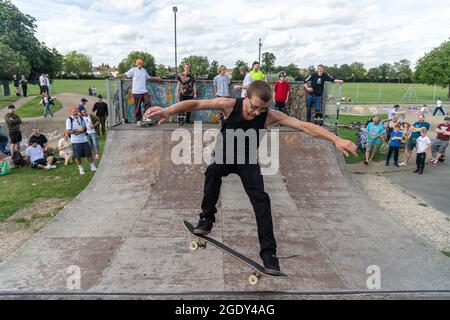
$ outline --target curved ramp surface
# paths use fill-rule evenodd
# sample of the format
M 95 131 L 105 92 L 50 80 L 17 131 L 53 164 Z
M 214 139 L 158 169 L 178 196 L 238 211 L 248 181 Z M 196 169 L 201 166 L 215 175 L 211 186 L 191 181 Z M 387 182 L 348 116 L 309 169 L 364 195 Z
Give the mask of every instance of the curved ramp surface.
M 330 143 L 312 138 L 298 132 L 281 132 L 280 137 L 280 171 L 275 175 L 265 177 L 266 190 L 271 197 L 272 211 L 279 256 L 299 255 L 281 262 L 282 269 L 290 276 L 285 279 L 264 278 L 254 287 L 247 282 L 250 270 L 244 265 L 212 247 L 193 253 L 189 250 L 190 234 L 184 230 L 181 219 L 196 222 L 201 202 L 205 165 L 173 165 L 171 159 L 172 145 L 172 130 L 123 128 L 109 130 L 104 156 L 98 171 L 89 186 L 49 224 L 8 259 L 0 264 L 0 290 L 10 292 L 173 293 L 208 292 L 273 292 L 337 290 L 368 290 L 368 266 L 377 266 L 381 271 L 381 290 L 417 290 L 450 289 L 450 260 L 407 230 L 362 193 L 346 172 L 343 160 Z M 218 206 L 217 221 L 211 235 L 259 262 L 259 247 L 253 210 L 238 177 L 233 175 L 223 179 L 222 191 Z M 77 279 L 77 267 L 81 275 Z

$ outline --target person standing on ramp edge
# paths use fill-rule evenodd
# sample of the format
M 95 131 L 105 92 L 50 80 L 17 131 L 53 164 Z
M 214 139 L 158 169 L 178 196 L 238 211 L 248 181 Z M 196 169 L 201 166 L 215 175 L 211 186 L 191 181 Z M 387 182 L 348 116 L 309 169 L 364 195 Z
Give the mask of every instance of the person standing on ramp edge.
M 229 160 L 231 158 L 226 156 L 226 138 L 229 134 L 228 130 L 244 132 L 255 130 L 258 136 L 257 142 L 259 147 L 259 131 L 264 129 L 269 125 L 275 123 L 301 131 L 309 135 L 331 141 L 347 157 L 349 152 L 356 154 L 356 146 L 351 141 L 343 139 L 314 124 L 303 122 L 295 118 L 287 116 L 282 112 L 267 108 L 272 98 L 272 91 L 270 85 L 264 81 L 255 81 L 249 86 L 246 97 L 237 99 L 219 98 L 208 100 L 192 100 L 180 102 L 167 108 L 153 107 L 146 111 L 145 117 L 160 116 L 159 124 L 169 119 L 171 115 L 196 110 L 216 110 L 222 113 L 225 118 L 221 129 L 223 153 L 223 159 Z M 216 159 L 208 167 L 205 172 L 204 194 L 202 204 L 202 211 L 199 222 L 193 233 L 200 235 L 208 235 L 211 231 L 215 220 L 216 206 L 220 192 L 222 178 L 232 173 L 239 175 L 254 209 L 257 224 L 259 241 L 261 246 L 260 255 L 267 272 L 277 276 L 281 272 L 276 252 L 277 246 L 273 230 L 270 199 L 264 188 L 263 178 L 259 163 L 250 161 L 249 143 L 246 142 L 246 150 L 238 150 L 234 142 L 234 163 L 225 162 L 219 163 L 221 159 Z M 244 151 L 245 164 L 238 164 L 236 160 L 242 156 Z M 218 148 L 216 144 L 216 154 Z

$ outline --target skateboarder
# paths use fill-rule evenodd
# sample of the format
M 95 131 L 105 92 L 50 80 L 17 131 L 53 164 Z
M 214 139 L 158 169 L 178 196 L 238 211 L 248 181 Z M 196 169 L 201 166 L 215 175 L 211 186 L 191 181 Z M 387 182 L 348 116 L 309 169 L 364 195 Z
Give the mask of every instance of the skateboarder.
M 229 142 L 225 141 L 230 129 L 234 132 L 242 130 L 246 133 L 255 130 L 259 137 L 259 131 L 271 124 L 276 123 L 302 131 L 310 135 L 332 141 L 340 151 L 347 156 L 349 152 L 356 154 L 356 146 L 350 141 L 342 139 L 314 124 L 306 123 L 275 110 L 269 109 L 268 105 L 272 98 L 272 91 L 270 85 L 264 81 L 255 81 L 249 87 L 245 98 L 232 99 L 226 98 L 218 98 L 210 100 L 192 100 L 180 102 L 167 108 L 153 107 L 146 111 L 145 117 L 160 116 L 159 124 L 169 119 L 171 115 L 181 112 L 189 112 L 193 110 L 216 110 L 222 113 L 224 117 L 221 132 L 223 140 L 222 149 L 223 159 L 229 160 L 233 157 L 225 156 L 228 151 L 225 145 Z M 193 233 L 200 235 L 206 235 L 210 233 L 215 221 L 216 205 L 220 192 L 222 177 L 227 176 L 232 173 L 239 175 L 255 211 L 259 239 L 261 248 L 260 255 L 267 272 L 276 275 L 281 271 L 276 253 L 277 247 L 273 231 L 270 200 L 269 196 L 264 190 L 264 184 L 259 164 L 252 164 L 250 150 L 250 143 L 244 148 L 238 150 L 234 142 L 234 162 L 222 162 L 217 159 L 207 168 L 205 174 L 204 195 L 202 203 L 202 211 L 199 222 Z M 241 164 L 236 160 L 243 155 L 246 163 Z M 216 153 L 219 146 L 216 145 Z M 257 144 L 260 139 L 256 139 Z

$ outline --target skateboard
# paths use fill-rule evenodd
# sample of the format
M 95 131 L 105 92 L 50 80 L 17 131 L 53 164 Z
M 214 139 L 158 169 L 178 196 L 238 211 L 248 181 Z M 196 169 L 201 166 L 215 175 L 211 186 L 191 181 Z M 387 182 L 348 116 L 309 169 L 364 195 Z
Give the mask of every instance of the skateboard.
M 138 127 L 150 127 L 154 125 L 154 124 L 153 120 L 149 119 L 145 119 L 142 121 L 138 121 L 137 124 Z
M 323 125 L 323 114 L 319 112 L 315 114 L 314 119 L 314 124 L 321 126 Z
M 183 224 L 186 229 L 193 235 L 198 238 L 196 240 L 192 240 L 190 244 L 190 248 L 192 251 L 196 251 L 201 248 L 201 249 L 205 249 L 208 243 L 225 253 L 245 264 L 252 269 L 252 273 L 248 279 L 249 283 L 252 285 L 256 285 L 263 275 L 266 276 L 278 278 L 283 277 L 287 277 L 288 275 L 280 272 L 278 275 L 267 273 L 265 268 L 253 260 L 234 250 L 222 243 L 208 236 L 197 235 L 193 234 L 194 226 L 187 221 L 183 220 Z
M 184 112 L 177 115 L 177 119 L 178 125 L 186 125 L 186 112 L 185 114 Z

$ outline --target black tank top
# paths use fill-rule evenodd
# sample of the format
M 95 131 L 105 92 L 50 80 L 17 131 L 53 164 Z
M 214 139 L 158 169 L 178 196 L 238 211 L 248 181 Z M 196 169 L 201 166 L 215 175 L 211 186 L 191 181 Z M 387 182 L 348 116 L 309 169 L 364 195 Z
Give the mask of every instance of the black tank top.
M 220 132 L 220 136 L 216 145 L 216 152 L 217 158 L 221 158 L 219 152 L 222 151 L 223 155 L 223 163 L 230 164 L 256 164 L 260 139 L 265 132 L 259 130 L 264 130 L 268 112 L 262 113 L 252 120 L 246 120 L 243 116 L 243 98 L 238 98 L 229 117 L 224 120 Z M 234 139 L 234 148 L 232 148 L 230 144 Z M 234 153 L 227 157 L 227 153 L 231 152 Z M 227 143 L 231 147 L 227 149 Z M 221 139 L 224 143 L 219 143 Z

